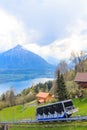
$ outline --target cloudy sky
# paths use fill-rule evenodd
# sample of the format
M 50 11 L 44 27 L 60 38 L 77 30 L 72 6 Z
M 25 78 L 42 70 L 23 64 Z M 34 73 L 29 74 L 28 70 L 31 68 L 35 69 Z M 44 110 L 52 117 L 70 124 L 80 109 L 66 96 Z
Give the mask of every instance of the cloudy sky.
M 38 54 L 44 58 L 49 62 L 55 64 L 57 64 L 59 60 L 65 59 L 65 60 L 69 59 L 70 55 L 73 50 L 78 52 L 82 50 L 85 51 L 87 50 L 87 0 L 0 0 L 0 52 L 1 52 L 5 51 L 17 45 L 18 44 L 22 45 L 26 48 L 35 53 Z

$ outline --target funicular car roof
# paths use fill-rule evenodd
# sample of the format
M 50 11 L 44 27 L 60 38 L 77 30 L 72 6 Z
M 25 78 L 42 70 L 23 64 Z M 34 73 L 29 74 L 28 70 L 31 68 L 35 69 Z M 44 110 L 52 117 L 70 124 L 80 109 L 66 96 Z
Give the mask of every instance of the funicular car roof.
M 72 99 L 68 99 L 68 100 L 61 101 L 49 104 L 45 105 L 44 105 L 37 107 L 38 108 L 36 109 L 41 108 L 53 105 L 61 103 L 63 103 L 67 102 L 72 101 Z

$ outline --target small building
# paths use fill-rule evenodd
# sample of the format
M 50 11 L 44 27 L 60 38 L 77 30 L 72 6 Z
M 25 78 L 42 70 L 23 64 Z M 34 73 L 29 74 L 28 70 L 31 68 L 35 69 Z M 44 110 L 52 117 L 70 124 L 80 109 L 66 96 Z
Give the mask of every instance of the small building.
M 49 93 L 44 92 L 39 92 L 36 96 L 37 98 L 37 102 L 40 103 L 44 103 L 51 100 L 52 99 L 52 95 Z
M 87 72 L 78 72 L 76 75 L 75 80 L 74 81 L 78 84 L 80 88 L 87 88 Z

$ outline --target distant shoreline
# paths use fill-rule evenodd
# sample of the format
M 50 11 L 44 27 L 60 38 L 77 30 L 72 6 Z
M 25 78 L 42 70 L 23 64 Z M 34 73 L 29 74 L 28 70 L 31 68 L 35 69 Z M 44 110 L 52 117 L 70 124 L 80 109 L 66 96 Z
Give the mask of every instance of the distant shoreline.
M 4 93 L 12 87 L 14 90 L 14 91 L 16 94 L 21 92 L 22 90 L 32 86 L 33 85 L 37 84 L 41 82 L 41 83 L 45 83 L 47 81 L 51 80 L 51 81 L 55 78 L 36 78 L 34 79 L 27 80 L 21 81 L 14 81 L 3 83 L 0 84 L 0 96 L 3 92 Z

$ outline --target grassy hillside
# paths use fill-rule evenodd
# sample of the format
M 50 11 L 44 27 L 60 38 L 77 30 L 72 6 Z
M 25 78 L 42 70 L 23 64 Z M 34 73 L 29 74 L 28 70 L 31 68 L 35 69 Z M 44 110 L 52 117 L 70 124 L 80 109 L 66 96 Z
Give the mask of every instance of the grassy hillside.
M 78 109 L 78 113 L 74 114 L 77 115 L 75 114 L 82 115 L 87 115 L 87 98 L 84 98 L 80 99 L 74 99 L 74 103 L 75 105 Z
M 51 130 L 49 129 L 54 130 L 87 130 L 87 123 L 83 122 L 83 126 L 81 123 L 82 122 L 76 123 L 77 122 L 71 123 L 66 123 L 62 122 L 64 123 L 60 123 L 56 122 L 58 123 L 47 124 L 43 124 L 35 125 L 37 124 L 29 125 L 21 125 L 23 126 L 19 125 L 21 126 L 17 125 L 13 127 L 14 126 L 10 127 L 10 129 L 8 130 Z
M 24 105 L 13 106 L 15 107 L 9 107 L 4 109 L 0 111 L 0 121 L 12 121 L 16 120 L 29 119 L 35 119 L 35 114 L 36 106 L 30 105 L 27 104 L 27 105 L 22 106 Z
M 35 119 L 36 112 L 36 108 L 37 106 L 35 102 L 34 102 L 30 104 L 25 104 L 24 106 L 22 105 L 15 106 L 13 107 L 9 107 L 4 109 L 0 111 L 0 121 L 12 121 L 16 120 L 29 119 Z M 73 115 L 73 116 L 76 115 L 87 115 L 87 98 L 84 98 L 80 100 L 78 99 L 77 99 L 72 100 L 74 101 L 74 105 L 78 108 L 78 112 Z
M 75 127 L 71 126 L 69 127 L 62 127 L 62 130 L 87 130 L 87 126 L 84 127 L 80 126 Z M 38 129 L 43 130 L 43 129 L 46 130 L 50 130 L 50 128 L 42 128 L 44 127 L 40 128 L 13 128 L 15 127 L 8 129 L 10 130 L 40 130 Z M 56 128 L 51 128 L 51 130 L 61 130 L 61 127 L 54 127 Z

